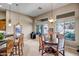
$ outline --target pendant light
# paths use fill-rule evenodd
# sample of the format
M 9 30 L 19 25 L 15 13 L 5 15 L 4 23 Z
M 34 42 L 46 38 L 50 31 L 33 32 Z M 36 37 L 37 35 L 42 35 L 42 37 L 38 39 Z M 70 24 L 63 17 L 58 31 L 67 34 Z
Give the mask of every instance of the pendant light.
M 9 26 L 11 26 L 11 12 L 10 8 L 11 10 L 11 5 L 9 5 L 9 19 L 8 23 L 9 21 Z
M 53 9 L 52 11 L 53 7 L 51 6 L 53 6 L 51 2 L 50 9 L 50 15 L 48 20 L 51 24 L 52 23 L 54 22 L 53 15 Z
M 19 4 L 16 4 L 16 10 L 20 11 L 18 10 L 21 10 L 19 8 Z M 17 19 L 18 23 L 16 24 L 19 24 L 19 15 L 17 15 Z M 17 8 L 18 8 L 18 9 L 17 10 Z

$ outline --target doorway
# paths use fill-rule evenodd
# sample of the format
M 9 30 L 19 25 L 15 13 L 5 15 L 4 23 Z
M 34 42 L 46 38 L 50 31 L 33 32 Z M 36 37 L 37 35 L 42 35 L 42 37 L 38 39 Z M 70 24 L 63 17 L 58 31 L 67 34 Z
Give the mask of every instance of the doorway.
M 43 34 L 47 34 L 48 32 L 48 24 L 44 24 L 42 25 L 36 25 L 36 33 Z

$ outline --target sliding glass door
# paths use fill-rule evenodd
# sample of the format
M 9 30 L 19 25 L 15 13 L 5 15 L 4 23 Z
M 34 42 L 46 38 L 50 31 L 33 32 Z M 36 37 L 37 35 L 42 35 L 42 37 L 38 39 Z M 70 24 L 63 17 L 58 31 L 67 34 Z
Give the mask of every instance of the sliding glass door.
M 59 32 L 60 34 L 64 34 L 65 41 L 66 40 L 76 41 L 75 40 L 75 20 L 71 19 L 66 19 L 68 20 L 65 19 L 64 21 L 60 21 L 64 19 L 58 19 L 60 20 L 56 22 L 56 32 Z
M 36 32 L 41 34 L 45 34 L 48 33 L 48 25 L 46 24 L 42 25 L 36 25 Z

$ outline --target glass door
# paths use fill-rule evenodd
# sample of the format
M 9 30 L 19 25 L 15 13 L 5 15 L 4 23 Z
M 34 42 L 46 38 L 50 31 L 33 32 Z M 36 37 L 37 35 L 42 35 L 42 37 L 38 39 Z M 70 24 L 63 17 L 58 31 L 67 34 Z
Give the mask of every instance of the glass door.
M 60 21 L 56 22 L 56 32 L 57 32 L 64 35 L 65 40 L 75 41 L 75 21 L 73 20 L 69 20 L 71 19 L 64 21 Z M 61 18 L 61 20 L 62 20 L 62 19 Z

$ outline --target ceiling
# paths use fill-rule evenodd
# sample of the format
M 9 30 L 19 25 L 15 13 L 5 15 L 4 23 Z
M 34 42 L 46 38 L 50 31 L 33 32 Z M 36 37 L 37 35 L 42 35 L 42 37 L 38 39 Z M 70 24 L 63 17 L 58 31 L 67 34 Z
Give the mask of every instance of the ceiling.
M 18 3 L 18 6 L 16 6 L 16 3 L 13 3 L 14 4 L 0 3 L 0 5 L 2 5 L 2 7 L 0 7 L 0 11 L 5 11 L 7 9 L 16 12 L 24 14 L 24 15 L 27 15 L 33 17 L 39 16 L 41 14 L 45 13 L 49 11 L 52 9 L 53 10 L 57 8 L 61 7 L 68 4 L 68 3 Z M 42 7 L 40 8 L 40 7 Z M 41 9 L 41 8 L 43 8 Z

